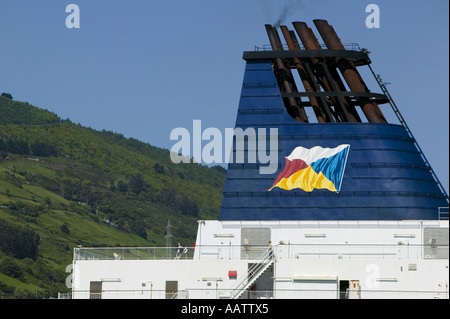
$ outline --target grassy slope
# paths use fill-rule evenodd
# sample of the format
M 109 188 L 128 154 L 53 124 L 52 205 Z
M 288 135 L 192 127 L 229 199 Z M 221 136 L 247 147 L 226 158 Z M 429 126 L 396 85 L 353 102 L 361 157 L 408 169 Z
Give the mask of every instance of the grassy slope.
M 34 230 L 40 235 L 39 256 L 35 261 L 30 258 L 15 259 L 0 251 L 0 263 L 11 260 L 17 265 L 23 275 L 20 279 L 0 273 L 0 297 L 55 297 L 58 292 L 65 292 L 66 266 L 72 262 L 72 250 L 75 245 L 95 246 L 165 246 L 165 226 L 170 218 L 172 225 L 173 241 L 189 245 L 194 241 L 198 219 L 209 219 L 218 217 L 225 175 L 223 171 L 194 164 L 176 165 L 170 162 L 168 151 L 110 132 L 100 132 L 74 124 L 69 121 L 62 121 L 54 114 L 20 102 L 11 101 L 0 97 L 0 138 L 25 140 L 29 145 L 38 142 L 44 142 L 53 146 L 57 150 L 58 156 L 40 157 L 30 154 L 4 153 L 0 160 L 0 207 L 0 218 L 9 223 Z M 177 203 L 186 198 L 195 201 L 199 212 L 193 215 L 182 212 L 173 202 L 165 202 L 162 189 L 172 189 Z M 138 194 L 131 191 L 118 191 L 117 186 L 120 181 L 128 183 L 134 174 L 142 174 L 145 184 L 144 189 Z M 94 200 L 89 196 L 68 194 L 67 180 L 75 181 L 96 195 Z M 137 234 L 130 225 L 136 220 L 145 226 L 146 239 Z M 163 173 L 156 171 L 155 164 L 164 166 Z M 116 226 L 106 225 L 105 220 L 112 220 Z M 19 208 L 11 209 L 11 203 L 19 204 Z M 68 231 L 63 231 L 62 225 L 67 225 Z

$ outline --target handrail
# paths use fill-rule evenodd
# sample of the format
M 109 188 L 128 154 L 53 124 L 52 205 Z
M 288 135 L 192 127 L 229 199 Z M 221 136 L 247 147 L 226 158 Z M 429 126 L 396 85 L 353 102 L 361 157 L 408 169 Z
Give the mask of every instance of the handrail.
M 252 284 L 259 276 L 265 269 L 267 265 L 271 263 L 274 259 L 273 250 L 269 249 L 263 254 L 262 254 L 260 258 L 248 269 L 247 276 L 242 276 L 240 280 L 231 288 L 231 298 L 237 298 L 247 289 L 248 285 Z
M 346 50 L 357 51 L 361 51 L 360 47 L 358 43 L 343 43 L 344 47 Z M 272 51 L 272 46 L 269 44 L 264 44 L 261 46 L 254 46 L 254 51 Z M 320 44 L 320 45 L 322 49 L 327 49 L 327 47 L 324 43 Z M 284 50 L 289 50 L 287 44 L 282 44 Z M 305 47 L 300 42 L 299 47 L 300 45 L 301 50 L 305 50 Z
M 126 260 L 172 260 L 175 262 L 183 262 L 183 260 L 204 259 L 217 259 L 246 260 L 250 263 L 258 263 L 263 251 L 256 255 L 253 254 L 248 256 L 242 254 L 242 249 L 246 247 L 239 245 L 197 245 L 195 255 L 192 248 L 188 248 L 187 254 L 183 254 L 180 259 L 167 258 L 165 253 L 166 247 L 78 247 L 74 249 L 73 260 L 107 260 L 120 262 Z M 346 258 L 354 258 L 351 256 L 358 256 L 358 258 L 372 257 L 387 258 L 395 258 L 404 259 L 412 253 L 419 258 L 423 258 L 422 253 L 424 247 L 428 247 L 428 244 L 420 241 L 420 233 L 416 232 L 414 237 L 409 241 L 407 245 L 400 245 L 397 239 L 393 238 L 393 243 L 320 243 L 316 242 L 306 243 L 288 243 L 277 245 L 276 248 L 277 257 L 288 258 L 297 258 L 301 255 L 307 258 L 311 255 L 317 258 L 324 256 L 334 255 Z M 448 213 L 441 211 L 441 220 L 448 218 Z M 437 246 L 446 247 L 441 244 Z

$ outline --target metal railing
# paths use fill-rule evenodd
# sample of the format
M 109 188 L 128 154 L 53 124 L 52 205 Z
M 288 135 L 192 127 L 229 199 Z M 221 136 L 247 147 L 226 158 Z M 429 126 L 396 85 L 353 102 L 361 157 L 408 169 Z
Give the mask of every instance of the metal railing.
M 254 245 L 198 245 L 195 247 L 189 247 L 183 248 L 182 254 L 177 254 L 178 247 L 94 247 L 92 248 L 78 247 L 74 249 L 74 260 L 181 260 L 206 259 L 251 260 L 257 260 L 266 253 L 267 247 Z M 347 259 L 356 258 L 375 258 L 420 259 L 424 258 L 424 249 L 429 248 L 431 244 L 411 244 L 406 240 L 400 240 L 395 244 L 279 244 L 274 246 L 274 251 L 279 259 L 288 258 L 286 259 L 331 258 Z M 448 244 L 433 246 L 434 249 L 446 250 L 448 259 Z M 174 253 L 168 254 L 176 257 L 170 257 L 167 253 L 170 249 Z
M 359 51 L 361 50 L 359 44 L 357 43 L 344 43 L 344 48 L 347 50 L 355 51 Z M 254 51 L 271 51 L 273 50 L 271 45 L 269 44 L 265 44 L 261 46 L 254 46 Z M 320 44 L 321 48 L 325 50 L 327 50 L 328 49 L 326 45 L 324 44 Z M 283 49 L 287 51 L 289 50 L 287 44 L 283 44 Z M 302 50 L 306 50 L 304 46 L 301 44 L 299 44 L 301 49 Z
M 191 248 L 184 247 L 179 253 L 177 247 L 88 247 L 76 247 L 74 250 L 74 260 L 164 260 L 175 259 L 179 260 L 184 259 L 193 259 L 194 248 L 190 247 Z
M 269 249 L 264 253 L 262 254 L 259 260 L 258 260 L 248 269 L 247 276 L 242 276 L 240 280 L 232 287 L 231 292 L 231 298 L 235 299 L 239 298 L 249 287 L 253 283 L 259 278 L 264 271 L 268 268 L 275 258 L 273 249 Z

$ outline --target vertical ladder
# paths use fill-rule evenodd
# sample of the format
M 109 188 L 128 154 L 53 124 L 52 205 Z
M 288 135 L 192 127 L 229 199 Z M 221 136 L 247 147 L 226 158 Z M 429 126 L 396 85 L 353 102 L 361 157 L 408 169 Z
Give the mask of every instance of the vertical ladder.
M 230 298 L 237 299 L 241 297 L 243 293 L 247 291 L 256 281 L 273 263 L 275 259 L 272 251 L 268 250 L 251 266 L 248 270 L 247 276 L 243 276 L 231 289 L 231 293 Z
M 390 104 L 400 123 L 404 127 L 407 132 L 408 136 L 412 139 L 414 144 L 419 152 L 426 165 L 430 171 L 433 178 L 441 191 L 445 196 L 448 203 L 449 197 L 446 191 L 442 185 L 434 171 L 423 152 L 413 135 L 406 122 L 401 114 L 392 97 L 387 89 L 386 84 L 388 83 L 383 82 L 380 75 L 376 75 L 371 66 L 369 64 L 368 66 L 380 87 L 382 91 L 388 98 Z

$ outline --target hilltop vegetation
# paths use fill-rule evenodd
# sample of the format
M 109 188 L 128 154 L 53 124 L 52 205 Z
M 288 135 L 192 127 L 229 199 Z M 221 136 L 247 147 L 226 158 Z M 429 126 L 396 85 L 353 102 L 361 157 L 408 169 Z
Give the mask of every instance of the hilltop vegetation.
M 66 266 L 72 262 L 72 251 L 74 246 L 165 246 L 166 225 L 169 219 L 172 225 L 173 246 L 179 242 L 186 246 L 194 244 L 198 219 L 217 219 L 219 212 L 226 170 L 219 166 L 210 168 L 197 164 L 173 164 L 170 160 L 168 151 L 110 131 L 97 131 L 62 119 L 52 112 L 0 96 L 0 298 L 35 298 L 56 297 L 58 292 L 65 292 Z

